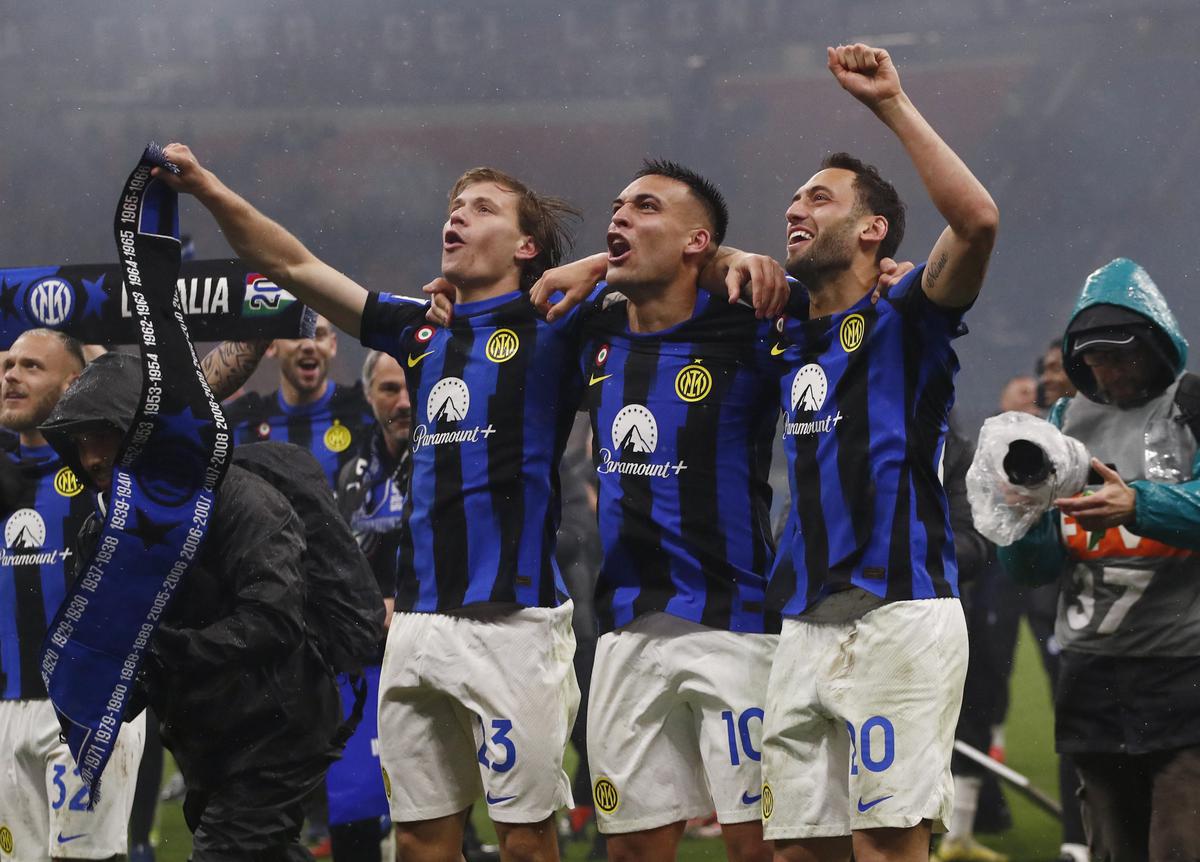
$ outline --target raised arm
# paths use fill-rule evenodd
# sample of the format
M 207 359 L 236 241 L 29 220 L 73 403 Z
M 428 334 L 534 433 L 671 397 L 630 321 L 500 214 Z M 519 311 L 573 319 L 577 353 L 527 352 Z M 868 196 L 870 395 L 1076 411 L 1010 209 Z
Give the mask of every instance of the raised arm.
M 961 308 L 973 302 L 981 288 L 998 228 L 999 213 L 990 195 L 969 169 L 923 117 L 904 92 L 895 67 L 887 51 L 861 44 L 828 48 L 828 66 L 842 87 L 866 105 L 900 140 L 921 177 L 930 198 L 948 224 L 930 254 L 922 285 L 927 295 L 939 306 Z
M 245 262 L 297 296 L 300 300 L 328 318 L 335 326 L 357 337 L 368 292 L 353 280 L 324 263 L 283 227 L 266 216 L 222 183 L 216 175 L 201 166 L 187 145 L 172 143 L 165 148 L 166 156 L 181 169 L 178 175 L 155 167 L 153 174 L 178 192 L 191 194 L 211 212 L 237 256 Z

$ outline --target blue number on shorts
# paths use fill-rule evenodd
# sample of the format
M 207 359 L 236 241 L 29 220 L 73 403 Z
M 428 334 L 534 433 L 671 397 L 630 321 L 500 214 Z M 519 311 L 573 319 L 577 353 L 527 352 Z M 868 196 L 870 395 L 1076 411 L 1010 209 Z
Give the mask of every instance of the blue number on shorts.
M 872 772 L 881 772 L 886 770 L 894 763 L 895 749 L 895 736 L 894 727 L 888 719 L 882 716 L 873 716 L 863 723 L 861 730 L 861 749 L 863 765 Z M 871 732 L 876 728 L 881 728 L 883 732 L 884 750 L 882 758 L 878 760 L 872 759 L 871 748 Z
M 50 804 L 53 810 L 59 810 L 66 801 L 67 791 L 63 778 L 66 773 L 66 767 L 59 764 L 53 764 L 54 774 L 52 779 L 55 786 L 58 790 L 58 797 Z M 70 811 L 87 811 L 89 799 L 86 785 L 82 785 L 72 796 L 68 805 Z M 78 776 L 78 769 L 71 770 L 73 775 Z
M 857 751 L 856 732 L 854 726 L 848 721 L 846 721 L 846 726 L 848 733 L 850 744 L 850 752 L 851 756 L 850 763 L 850 775 L 858 775 L 857 756 Z
M 761 761 L 761 752 L 754 748 L 749 729 L 749 722 L 753 719 L 757 719 L 761 724 L 764 717 L 764 709 L 753 707 L 744 711 L 739 718 L 739 732 L 743 749 L 747 757 L 754 761 Z
M 860 747 L 862 754 L 862 762 L 865 768 L 872 772 L 882 772 L 889 768 L 894 761 L 895 751 L 895 737 L 894 728 L 889 720 L 881 716 L 873 716 L 863 723 L 860 734 L 856 734 L 854 726 L 848 721 L 846 722 L 851 748 L 850 775 L 858 775 L 857 758 Z M 871 751 L 871 731 L 876 728 L 882 728 L 884 736 L 884 753 L 880 760 L 873 759 Z M 856 741 L 856 736 L 862 737 Z
M 66 800 L 66 788 L 62 778 L 66 771 L 66 767 L 55 763 L 53 766 L 54 771 L 53 782 L 58 791 L 58 798 L 51 803 L 52 810 L 59 810 Z
M 731 765 L 736 766 L 740 765 L 738 741 L 740 735 L 741 751 L 749 759 L 755 761 L 761 761 L 761 752 L 754 748 L 750 733 L 749 724 L 752 719 L 757 719 L 761 722 L 764 716 L 764 710 L 755 706 L 742 712 L 735 725 L 734 713 L 728 709 L 720 714 L 726 725 Z
M 512 729 L 512 722 L 507 719 L 493 719 L 491 723 L 492 727 L 495 731 L 491 738 L 492 742 L 502 747 L 505 751 L 505 758 L 503 762 L 489 762 L 487 755 L 487 741 L 481 746 L 478 753 L 478 760 L 484 766 L 495 772 L 502 773 L 509 771 L 516 763 L 517 755 L 514 743 L 507 735 Z M 483 722 L 482 717 L 480 721 L 482 726 Z

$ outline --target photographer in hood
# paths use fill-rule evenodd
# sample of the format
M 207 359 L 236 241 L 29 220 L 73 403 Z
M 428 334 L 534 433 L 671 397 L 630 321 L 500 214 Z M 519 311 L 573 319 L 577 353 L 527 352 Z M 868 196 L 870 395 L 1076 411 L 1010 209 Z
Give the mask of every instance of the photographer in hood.
M 1060 500 L 1024 537 L 999 552 L 1011 575 L 1025 583 L 1061 582 L 1055 634 L 1062 647 L 1056 706 L 1057 751 L 1074 755 L 1083 785 L 1083 811 L 1093 857 L 1098 860 L 1200 858 L 1200 556 L 1200 459 L 1196 459 L 1200 422 L 1200 378 L 1184 372 L 1188 347 L 1161 293 L 1140 265 L 1119 258 L 1088 277 L 1063 340 L 1064 366 L 1079 395 L 1061 399 L 1050 413 L 1049 421 L 1086 446 L 1099 481 L 1077 496 Z
M 268 482 L 236 465 L 230 466 L 218 492 L 212 523 L 200 554 L 155 633 L 139 681 L 139 695 L 160 718 L 163 743 L 173 753 L 186 782 L 185 818 L 194 835 L 192 860 L 271 859 L 311 859 L 298 842 L 304 796 L 320 782 L 338 749 L 334 739 L 342 717 L 333 675 L 307 633 L 303 613 L 305 586 L 300 560 L 306 546 L 301 520 L 287 499 Z M 63 395 L 40 431 L 81 480 L 99 491 L 98 504 L 103 509 L 109 497 L 114 462 L 140 399 L 141 369 L 136 357 L 113 353 L 92 361 Z M 103 520 L 93 516 L 81 529 L 78 559 L 89 559 Z M 127 720 L 144 706 L 135 701 L 126 711 Z

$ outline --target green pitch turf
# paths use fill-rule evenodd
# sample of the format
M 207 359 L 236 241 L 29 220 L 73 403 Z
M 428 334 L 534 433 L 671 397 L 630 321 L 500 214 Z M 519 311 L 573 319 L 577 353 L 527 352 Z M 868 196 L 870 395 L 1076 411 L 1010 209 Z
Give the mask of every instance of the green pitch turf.
M 1008 764 L 1052 795 L 1057 796 L 1057 774 L 1053 751 L 1051 707 L 1048 686 L 1033 639 L 1024 625 L 1019 642 L 1006 735 Z M 987 845 L 1009 855 L 1011 862 L 1043 862 L 1056 858 L 1059 844 L 1058 822 L 1016 794 L 1006 791 L 1014 822 L 1013 829 L 1001 835 L 978 836 Z M 177 802 L 160 805 L 157 858 L 161 862 L 185 862 L 190 849 L 190 837 L 183 820 L 181 807 Z M 720 839 L 695 840 L 686 839 L 679 854 L 680 862 L 703 862 L 725 859 Z M 484 840 L 494 840 L 490 822 L 477 806 L 476 823 Z M 567 860 L 583 860 L 587 858 L 588 844 L 576 843 L 568 846 Z

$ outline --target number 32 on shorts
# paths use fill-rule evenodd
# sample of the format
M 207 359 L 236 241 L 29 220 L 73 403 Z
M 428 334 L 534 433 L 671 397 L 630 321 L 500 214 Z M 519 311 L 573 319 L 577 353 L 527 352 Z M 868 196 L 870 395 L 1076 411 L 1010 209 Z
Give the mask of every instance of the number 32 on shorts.
M 850 775 L 859 775 L 859 761 L 868 772 L 883 772 L 893 764 L 895 757 L 895 732 L 892 723 L 884 716 L 873 716 L 864 721 L 857 733 L 853 724 L 847 721 L 846 725 L 849 736 L 851 749 Z

